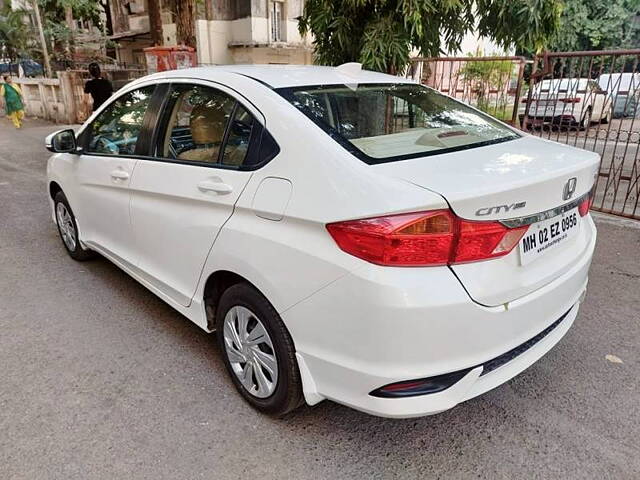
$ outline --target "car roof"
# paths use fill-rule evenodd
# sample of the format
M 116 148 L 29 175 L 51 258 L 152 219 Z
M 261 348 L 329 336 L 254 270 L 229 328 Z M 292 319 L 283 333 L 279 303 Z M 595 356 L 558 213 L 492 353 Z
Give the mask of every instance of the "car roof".
M 257 65 L 232 65 L 199 67 L 162 72 L 154 74 L 146 78 L 182 78 L 186 77 L 207 80 L 215 80 L 219 73 L 224 72 L 236 74 L 251 78 L 272 88 L 278 88 L 323 85 L 375 83 L 415 83 L 413 80 L 372 71 L 362 70 L 355 64 L 348 64 L 338 67 L 299 65 Z

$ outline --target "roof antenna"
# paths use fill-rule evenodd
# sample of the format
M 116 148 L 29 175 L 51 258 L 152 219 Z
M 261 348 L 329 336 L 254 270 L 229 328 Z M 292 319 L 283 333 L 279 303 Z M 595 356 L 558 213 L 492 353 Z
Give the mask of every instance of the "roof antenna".
M 357 62 L 351 62 L 345 63 L 340 65 L 335 68 L 340 73 L 349 76 L 353 77 L 357 77 L 361 73 L 362 69 L 362 64 Z
M 357 62 L 348 62 L 335 67 L 338 73 L 352 78 L 357 79 L 362 70 L 362 64 Z M 358 82 L 350 84 L 344 83 L 350 90 L 355 91 L 358 87 Z

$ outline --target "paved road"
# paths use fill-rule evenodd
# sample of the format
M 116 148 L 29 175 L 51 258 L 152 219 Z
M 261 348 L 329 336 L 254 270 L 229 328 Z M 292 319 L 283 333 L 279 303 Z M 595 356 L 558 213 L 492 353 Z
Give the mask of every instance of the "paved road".
M 562 342 L 535 366 L 504 386 L 441 415 L 419 419 L 395 421 L 368 416 L 329 402 L 303 409 L 280 421 L 260 416 L 240 400 L 226 376 L 213 337 L 204 333 L 105 260 L 76 264 L 65 254 L 49 219 L 44 180 L 46 155 L 41 139 L 54 128 L 31 120 L 23 131 L 15 132 L 4 119 L 0 119 L 0 479 L 239 479 L 364 479 L 463 478 L 640 479 L 640 397 L 639 362 L 640 316 L 640 229 L 599 221 L 600 240 L 593 268 L 589 296 L 575 325 Z M 605 360 L 607 354 L 617 355 L 624 363 L 618 364 Z

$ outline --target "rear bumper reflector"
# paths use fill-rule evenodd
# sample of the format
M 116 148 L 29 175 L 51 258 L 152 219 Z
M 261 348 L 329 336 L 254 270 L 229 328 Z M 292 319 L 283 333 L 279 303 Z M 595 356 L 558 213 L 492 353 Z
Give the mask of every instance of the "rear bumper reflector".
M 440 392 L 450 387 L 459 381 L 470 371 L 480 366 L 484 367 L 480 376 L 485 375 L 508 363 L 531 348 L 552 332 L 556 328 L 562 323 L 570 311 L 570 309 L 545 329 L 532 338 L 503 354 L 479 365 L 462 370 L 432 377 L 398 382 L 386 385 L 375 390 L 369 393 L 371 396 L 383 398 L 403 398 Z

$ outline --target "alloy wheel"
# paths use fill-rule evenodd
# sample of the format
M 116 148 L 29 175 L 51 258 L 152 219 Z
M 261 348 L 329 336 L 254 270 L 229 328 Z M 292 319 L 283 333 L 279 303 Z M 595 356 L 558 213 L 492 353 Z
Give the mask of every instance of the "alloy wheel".
M 56 218 L 62 239 L 67 248 L 72 252 L 76 249 L 77 241 L 75 227 L 71 215 L 65 205 L 59 202 L 56 206 Z
M 224 345 L 226 354 L 232 369 L 237 378 L 249 394 L 258 398 L 266 398 L 273 394 L 277 386 L 278 374 L 278 362 L 272 341 L 264 325 L 256 315 L 244 306 L 233 306 L 225 316 L 223 329 Z

